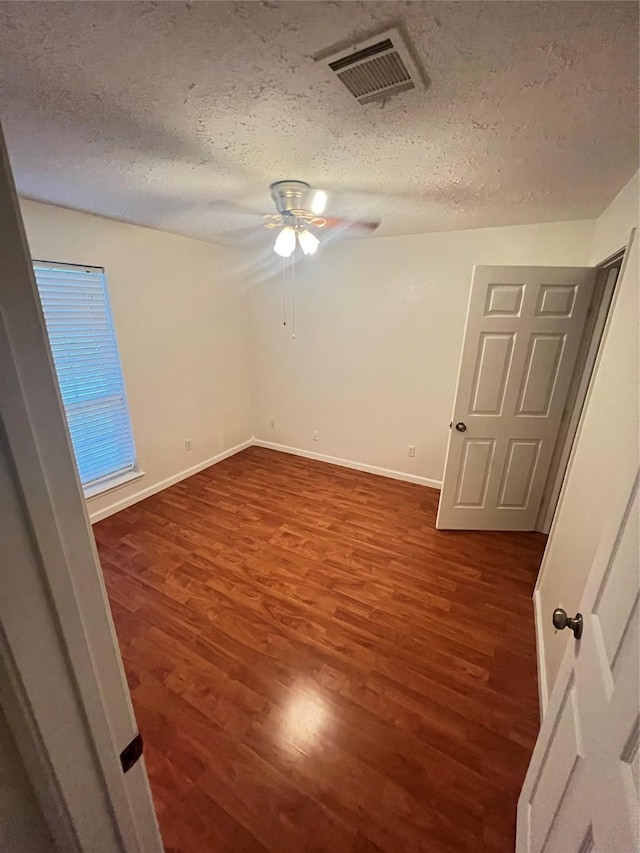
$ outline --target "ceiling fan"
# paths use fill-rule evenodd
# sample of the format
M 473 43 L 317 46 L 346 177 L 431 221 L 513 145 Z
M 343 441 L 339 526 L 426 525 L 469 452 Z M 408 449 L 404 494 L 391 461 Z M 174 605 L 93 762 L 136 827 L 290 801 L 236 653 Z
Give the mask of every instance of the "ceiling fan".
M 325 228 L 340 231 L 355 229 L 371 232 L 379 226 L 379 222 L 358 221 L 324 216 L 329 199 L 329 194 L 323 190 L 313 188 L 306 182 L 298 180 L 281 180 L 271 184 L 270 189 L 277 213 L 263 215 L 265 228 L 279 229 L 273 248 L 278 255 L 284 258 L 291 257 L 298 245 L 305 255 L 313 255 L 321 242 L 315 232 Z

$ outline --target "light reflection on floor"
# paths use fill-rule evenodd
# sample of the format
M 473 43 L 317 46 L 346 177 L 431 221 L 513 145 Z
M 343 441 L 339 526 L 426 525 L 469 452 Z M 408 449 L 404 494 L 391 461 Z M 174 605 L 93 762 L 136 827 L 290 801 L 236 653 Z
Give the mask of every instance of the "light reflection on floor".
M 282 709 L 280 732 L 282 739 L 302 752 L 307 753 L 314 745 L 318 745 L 329 724 L 331 715 L 320 693 L 312 687 L 306 686 L 302 689 L 292 688 L 291 697 Z

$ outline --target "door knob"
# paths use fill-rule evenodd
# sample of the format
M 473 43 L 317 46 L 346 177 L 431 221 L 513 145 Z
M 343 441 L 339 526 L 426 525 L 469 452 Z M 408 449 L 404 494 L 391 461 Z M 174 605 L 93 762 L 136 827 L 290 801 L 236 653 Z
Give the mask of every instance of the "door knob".
M 553 624 L 556 629 L 561 630 L 568 628 L 573 631 L 574 637 L 578 640 L 581 638 L 583 630 L 583 619 L 582 614 L 577 613 L 575 617 L 568 617 L 566 611 L 562 608 L 556 608 L 553 613 Z
M 455 427 L 457 431 L 462 432 L 466 431 L 467 427 L 466 426 L 463 422 L 459 422 L 457 423 L 456 423 Z

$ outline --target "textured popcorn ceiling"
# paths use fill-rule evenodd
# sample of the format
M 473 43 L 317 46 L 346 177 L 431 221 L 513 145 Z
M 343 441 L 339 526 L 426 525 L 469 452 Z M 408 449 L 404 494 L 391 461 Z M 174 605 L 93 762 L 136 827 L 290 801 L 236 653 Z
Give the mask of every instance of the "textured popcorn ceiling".
M 592 217 L 598 214 L 638 167 L 638 5 L 630 2 L 284 2 L 0 2 L 0 110 L 20 192 L 26 196 L 209 240 L 232 238 L 228 232 L 248 222 L 239 207 L 272 212 L 267 184 L 276 179 L 296 177 L 346 194 L 333 200 L 332 213 L 353 212 L 382 217 L 382 235 Z M 313 55 L 356 36 L 367 36 L 397 22 L 404 26 L 430 86 L 422 93 L 401 95 L 381 104 L 360 106 L 338 81 L 322 78 Z

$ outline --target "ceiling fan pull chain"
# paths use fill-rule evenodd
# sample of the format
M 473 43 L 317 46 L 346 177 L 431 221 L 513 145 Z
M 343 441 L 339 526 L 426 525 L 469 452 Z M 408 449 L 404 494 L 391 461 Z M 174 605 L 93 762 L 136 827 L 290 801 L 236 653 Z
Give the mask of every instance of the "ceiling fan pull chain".
M 295 308 L 295 253 L 292 253 L 291 258 L 292 282 L 292 338 L 295 339 L 296 337 L 296 331 Z
M 283 326 L 287 326 L 286 317 L 286 258 L 282 256 L 282 278 L 283 288 L 282 292 L 283 302 Z

